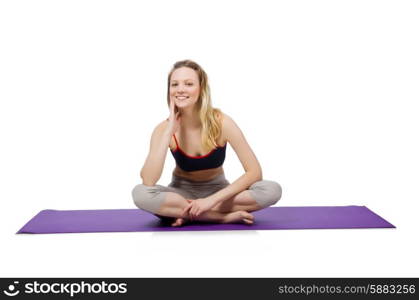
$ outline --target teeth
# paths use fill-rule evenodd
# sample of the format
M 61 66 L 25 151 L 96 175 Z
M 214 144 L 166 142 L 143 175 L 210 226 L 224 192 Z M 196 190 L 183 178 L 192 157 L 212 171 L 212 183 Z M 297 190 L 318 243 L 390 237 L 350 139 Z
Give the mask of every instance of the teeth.
M 175 98 L 183 100 L 189 97 L 183 96 L 178 96 Z

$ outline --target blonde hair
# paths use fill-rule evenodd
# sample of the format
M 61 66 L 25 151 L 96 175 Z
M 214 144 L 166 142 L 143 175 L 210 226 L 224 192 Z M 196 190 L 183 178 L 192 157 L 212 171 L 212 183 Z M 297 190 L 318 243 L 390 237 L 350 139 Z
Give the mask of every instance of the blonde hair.
M 206 73 L 202 68 L 202 67 L 192 60 L 183 60 L 175 63 L 168 75 L 168 79 L 167 102 L 170 107 L 170 81 L 172 73 L 177 69 L 183 67 L 187 67 L 196 71 L 199 79 L 200 91 L 197 103 L 196 104 L 199 111 L 199 115 L 202 127 L 201 143 L 206 153 L 217 146 L 216 140 L 221 135 L 222 125 L 221 121 L 222 113 L 220 109 L 212 107 L 209 83 L 208 82 L 208 77 Z

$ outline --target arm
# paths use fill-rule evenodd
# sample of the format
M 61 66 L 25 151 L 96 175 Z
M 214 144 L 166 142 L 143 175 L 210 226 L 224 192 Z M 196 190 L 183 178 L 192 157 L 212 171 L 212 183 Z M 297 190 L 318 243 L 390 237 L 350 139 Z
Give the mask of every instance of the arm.
M 151 137 L 149 153 L 140 174 L 144 185 L 151 186 L 155 185 L 160 178 L 162 173 L 171 137 L 171 132 L 168 127 L 168 122 L 163 120 L 154 130 Z
M 231 198 L 235 195 L 249 188 L 253 183 L 262 179 L 262 172 L 261 167 L 255 155 L 246 140 L 240 129 L 234 121 L 228 116 L 224 114 L 223 128 L 222 129 L 226 138 L 236 153 L 245 171 L 245 173 L 232 183 L 226 187 L 207 197 L 215 205 Z

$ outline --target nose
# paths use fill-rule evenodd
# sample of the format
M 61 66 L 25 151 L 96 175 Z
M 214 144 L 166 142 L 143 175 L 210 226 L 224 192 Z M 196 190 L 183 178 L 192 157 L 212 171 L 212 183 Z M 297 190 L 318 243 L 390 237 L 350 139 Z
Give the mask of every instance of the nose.
M 176 94 L 183 94 L 185 90 L 185 87 L 182 85 L 178 85 L 175 90 Z

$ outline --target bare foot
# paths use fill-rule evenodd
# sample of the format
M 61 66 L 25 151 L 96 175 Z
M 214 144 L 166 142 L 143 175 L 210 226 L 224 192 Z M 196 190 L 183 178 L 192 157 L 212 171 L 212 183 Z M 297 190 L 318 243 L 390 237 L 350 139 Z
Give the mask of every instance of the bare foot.
M 238 223 L 253 224 L 254 218 L 255 217 L 251 214 L 245 211 L 235 211 L 237 212 L 232 212 L 226 215 L 223 221 L 223 223 Z
M 186 221 L 182 218 L 177 218 L 172 224 L 171 226 L 173 227 L 177 227 L 182 226 L 185 222 Z

